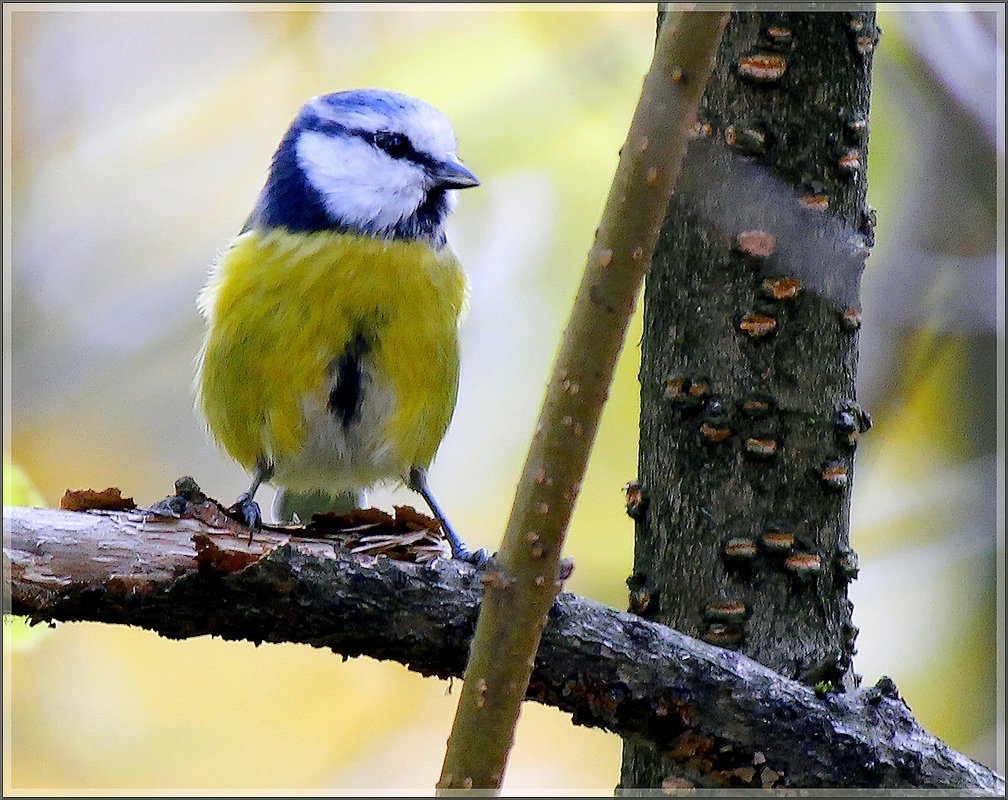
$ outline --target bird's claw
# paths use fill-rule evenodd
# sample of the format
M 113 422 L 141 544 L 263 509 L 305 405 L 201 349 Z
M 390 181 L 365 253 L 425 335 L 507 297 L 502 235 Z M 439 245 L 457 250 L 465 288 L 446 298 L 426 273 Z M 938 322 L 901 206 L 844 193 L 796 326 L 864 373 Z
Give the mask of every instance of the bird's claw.
M 262 519 L 260 507 L 254 500 L 251 494 L 247 492 L 242 494 L 234 504 L 228 509 L 229 513 L 240 516 L 249 529 L 249 543 L 251 543 L 253 534 L 262 527 Z
M 457 552 L 453 553 L 453 557 L 468 563 L 472 564 L 478 568 L 483 568 L 488 562 L 490 557 L 488 552 L 485 548 L 480 548 L 474 551 L 464 547 Z

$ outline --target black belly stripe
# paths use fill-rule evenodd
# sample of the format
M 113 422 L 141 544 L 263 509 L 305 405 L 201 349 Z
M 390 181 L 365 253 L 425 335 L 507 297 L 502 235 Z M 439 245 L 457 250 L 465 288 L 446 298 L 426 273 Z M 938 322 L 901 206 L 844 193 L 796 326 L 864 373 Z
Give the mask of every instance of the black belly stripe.
M 367 339 L 359 333 L 353 336 L 343 354 L 333 361 L 330 366 L 330 373 L 333 381 L 333 385 L 329 395 L 328 408 L 346 429 L 359 418 L 362 401 L 362 381 L 363 359 L 369 349 Z

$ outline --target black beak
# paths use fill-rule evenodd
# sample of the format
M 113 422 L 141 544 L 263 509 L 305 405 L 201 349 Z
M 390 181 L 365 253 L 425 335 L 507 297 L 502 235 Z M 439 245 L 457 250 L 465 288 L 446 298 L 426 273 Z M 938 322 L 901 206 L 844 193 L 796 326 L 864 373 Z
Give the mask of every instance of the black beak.
M 440 188 L 449 189 L 460 189 L 478 186 L 480 182 L 474 174 L 458 162 L 446 161 L 438 164 L 429 171 L 431 176 Z

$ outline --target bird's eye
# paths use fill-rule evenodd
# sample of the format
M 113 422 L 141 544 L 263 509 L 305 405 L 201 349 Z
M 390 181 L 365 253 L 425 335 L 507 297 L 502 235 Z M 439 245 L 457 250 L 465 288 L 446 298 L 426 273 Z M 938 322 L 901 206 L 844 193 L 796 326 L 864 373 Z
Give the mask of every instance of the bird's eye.
M 411 144 L 408 138 L 402 134 L 390 131 L 378 131 L 374 136 L 374 144 L 394 158 L 396 158 L 406 155 L 411 149 Z

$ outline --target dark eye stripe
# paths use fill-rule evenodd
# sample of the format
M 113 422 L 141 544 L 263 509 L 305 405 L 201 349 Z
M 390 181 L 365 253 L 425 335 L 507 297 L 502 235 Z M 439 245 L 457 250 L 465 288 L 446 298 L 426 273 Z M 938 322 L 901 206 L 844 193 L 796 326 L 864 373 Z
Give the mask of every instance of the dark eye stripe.
M 377 131 L 372 138 L 372 142 L 391 156 L 397 158 L 404 157 L 416 152 L 408 137 L 400 133 L 389 131 Z
M 390 131 L 380 131 L 373 133 L 348 129 L 348 133 L 362 137 L 394 158 L 407 160 L 426 168 L 435 168 L 438 163 L 436 159 L 424 152 L 417 150 L 407 136 L 398 132 Z
M 437 161 L 427 154 L 417 150 L 407 136 L 397 132 L 384 130 L 375 132 L 353 128 L 349 128 L 331 120 L 315 119 L 310 125 L 305 125 L 304 129 L 316 131 L 332 136 L 354 136 L 362 139 L 377 147 L 395 158 L 406 159 L 424 167 L 431 168 L 437 166 Z

